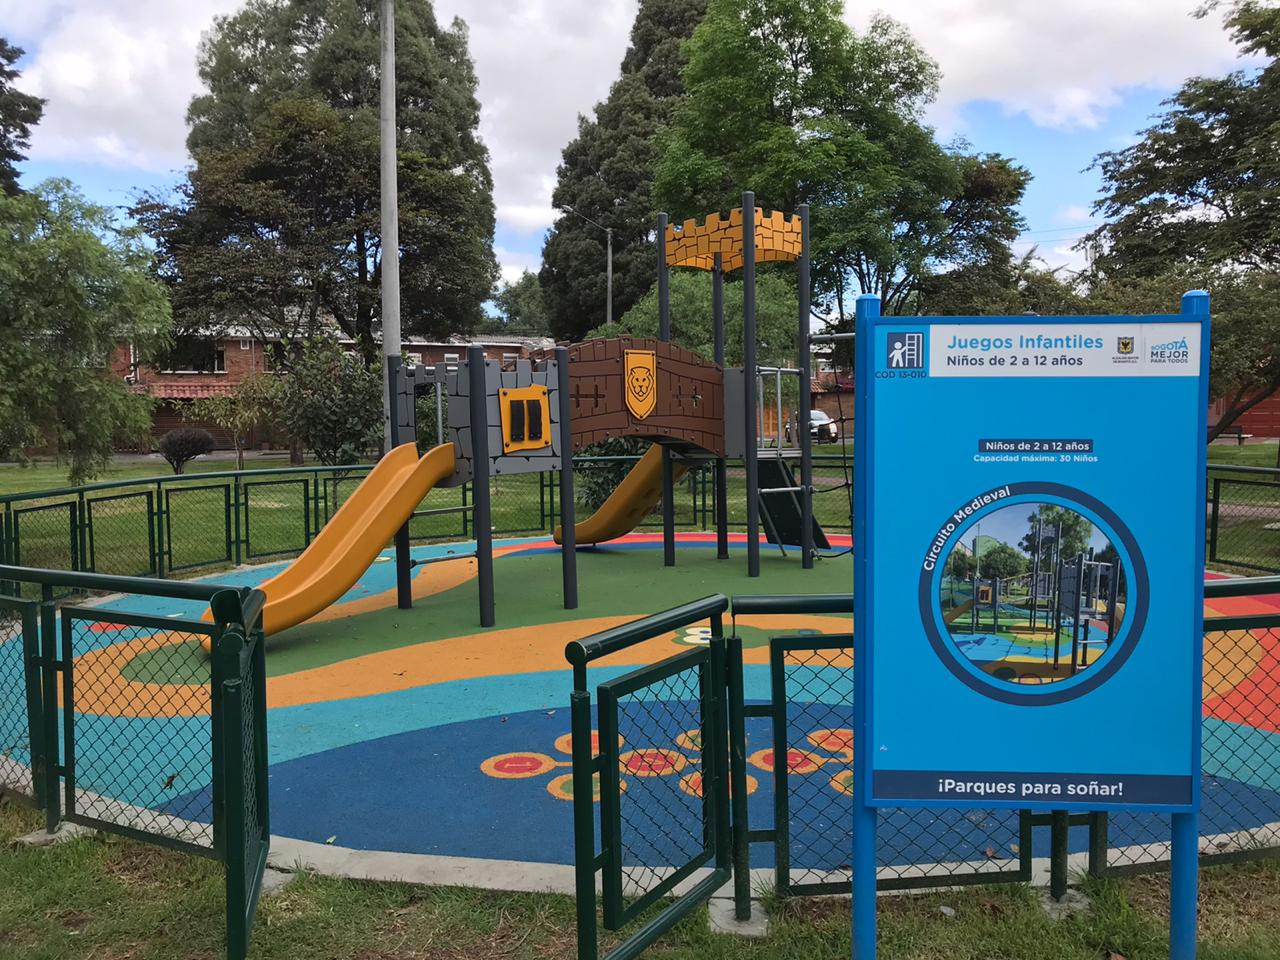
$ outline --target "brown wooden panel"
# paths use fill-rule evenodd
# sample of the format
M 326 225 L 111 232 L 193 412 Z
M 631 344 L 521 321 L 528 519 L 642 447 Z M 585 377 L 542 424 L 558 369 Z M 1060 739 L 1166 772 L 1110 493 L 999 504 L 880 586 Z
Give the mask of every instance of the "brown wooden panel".
M 676 345 L 648 338 L 617 338 L 582 342 L 569 348 L 570 393 L 573 400 L 572 444 L 575 450 L 610 437 L 630 436 L 672 440 L 697 445 L 720 457 L 724 454 L 723 372 L 716 364 Z M 636 418 L 627 406 L 625 394 L 625 355 L 628 350 L 652 351 L 655 355 L 657 396 L 652 411 L 644 418 Z

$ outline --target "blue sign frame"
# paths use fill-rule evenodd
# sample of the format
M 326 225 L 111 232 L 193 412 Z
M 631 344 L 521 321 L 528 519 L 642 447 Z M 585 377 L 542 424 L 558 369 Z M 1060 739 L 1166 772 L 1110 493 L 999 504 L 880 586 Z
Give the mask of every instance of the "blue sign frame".
M 1197 820 L 1200 797 L 1204 542 L 1210 298 L 1198 290 L 1183 297 L 1181 314 L 1150 317 L 880 317 L 878 297 L 861 297 L 857 307 L 855 478 L 855 693 L 854 956 L 874 958 L 875 809 L 879 806 L 1077 810 L 1139 809 L 1174 814 L 1173 958 L 1194 957 Z M 1053 555 L 1053 622 L 1045 611 L 1045 636 L 1025 638 L 1039 627 L 1036 613 L 1000 602 L 1001 579 L 961 581 L 955 571 L 981 565 L 980 524 L 1008 532 L 1028 505 L 1034 507 L 1036 545 L 1021 552 L 1041 557 L 1041 515 L 1058 520 L 1050 539 L 1065 547 L 1071 529 L 1078 568 Z M 1161 483 L 1143 486 L 1136 477 L 1141 439 L 1161 445 Z M 1085 574 L 1113 592 L 1083 604 Z M 1030 582 L 1031 610 L 1042 589 L 1038 576 L 1023 574 L 1004 580 Z M 1001 615 L 1023 617 L 1018 629 L 999 630 Z M 969 591 L 967 605 L 953 603 L 956 584 Z M 1062 662 L 1063 633 L 1071 634 L 1069 666 Z M 972 616 L 970 634 L 952 623 Z

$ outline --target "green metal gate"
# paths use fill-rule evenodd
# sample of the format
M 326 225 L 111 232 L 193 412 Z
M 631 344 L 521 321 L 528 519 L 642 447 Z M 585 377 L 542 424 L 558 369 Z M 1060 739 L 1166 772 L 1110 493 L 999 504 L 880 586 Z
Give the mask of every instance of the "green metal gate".
M 579 960 L 597 960 L 599 952 L 595 874 L 602 873 L 604 929 L 617 932 L 648 917 L 606 960 L 633 958 L 730 879 L 729 748 L 723 619 L 727 598 L 717 595 L 568 644 L 565 655 L 574 668 L 575 688 L 571 696 L 574 819 Z M 710 643 L 598 685 L 598 734 L 592 726 L 592 699 L 586 682 L 589 662 L 708 618 L 711 622 Z M 597 854 L 595 799 L 599 799 L 600 850 Z M 677 897 L 662 910 L 649 917 L 659 899 Z
M 0 794 L 33 805 L 42 804 L 43 760 L 42 696 L 39 667 L 39 637 L 36 602 L 0 595 Z
M 261 591 L 203 584 L 0 566 L 0 583 L 39 589 L 41 602 L 0 597 L 0 788 L 43 807 L 49 832 L 65 821 L 222 862 L 226 871 L 228 959 L 244 960 L 269 848 L 265 674 Z M 137 655 L 169 644 L 211 642 L 210 681 L 201 685 L 180 674 L 149 673 L 145 683 L 135 683 L 122 671 L 121 649 Z M 114 602 L 110 608 L 61 602 L 57 596 L 106 593 L 208 602 L 213 621 L 128 612 Z M 139 736 L 147 717 L 180 718 L 164 726 L 165 736 Z

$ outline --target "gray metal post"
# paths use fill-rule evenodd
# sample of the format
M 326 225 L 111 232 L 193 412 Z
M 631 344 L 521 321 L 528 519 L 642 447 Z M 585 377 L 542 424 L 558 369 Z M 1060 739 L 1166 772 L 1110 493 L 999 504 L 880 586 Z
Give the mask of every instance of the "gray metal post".
M 486 360 L 483 348 L 469 345 L 467 352 L 469 387 L 469 422 L 472 445 L 473 526 L 476 542 L 477 573 L 481 626 L 488 627 L 495 624 L 490 475 L 488 433 Z
M 607 291 L 606 322 L 611 324 L 613 320 L 613 228 L 606 228 L 607 242 Z
M 743 194 L 742 206 L 744 311 L 743 325 L 745 425 L 746 436 L 744 450 L 747 504 L 747 545 L 749 577 L 755 578 L 760 576 L 758 442 L 755 419 L 758 405 L 757 385 L 756 272 L 755 239 L 755 195 L 749 191 Z
M 663 551 L 665 567 L 675 566 L 674 476 L 670 450 L 664 446 L 662 450 Z M 659 311 L 659 339 L 666 343 L 671 340 L 669 274 L 667 262 L 666 237 L 668 218 L 664 212 L 658 216 L 657 230 Z
M 562 567 L 562 588 L 564 609 L 576 609 L 578 605 L 578 591 L 576 561 L 576 538 L 572 440 L 570 426 L 572 413 L 571 408 L 569 372 L 569 352 L 567 347 L 558 347 L 555 351 L 557 370 L 559 420 L 561 448 L 560 465 L 560 512 Z
M 776 427 L 776 455 L 778 460 L 783 460 L 783 444 L 784 440 L 783 421 L 783 384 L 781 368 L 776 368 L 775 373 Z
M 395 42 L 395 0 L 383 0 L 381 18 L 380 120 L 381 277 L 381 310 L 384 357 L 400 357 L 402 350 L 400 303 L 397 148 Z M 392 443 L 392 425 L 394 413 L 391 401 L 394 386 L 388 368 L 384 394 L 387 403 L 385 437 L 389 450 Z
M 399 609 L 411 609 L 412 603 L 410 533 L 407 522 L 396 531 L 394 538 L 397 594 L 397 605 Z M 388 423 L 388 450 L 394 449 L 402 443 L 414 442 L 414 437 L 401 437 L 397 407 L 400 382 L 404 372 L 401 356 L 386 356 L 385 362 L 389 392 L 388 397 L 390 416 Z
M 1035 545 L 1033 554 L 1030 605 L 1031 630 L 1034 635 L 1038 630 L 1038 580 L 1040 569 L 1040 557 L 1042 550 L 1042 515 L 1041 508 L 1037 508 L 1036 521 Z
M 810 236 L 810 219 L 809 206 L 803 203 L 798 209 L 801 225 L 801 253 L 798 265 L 798 314 L 799 388 L 800 392 L 797 423 L 801 454 L 802 568 L 811 569 L 814 565 L 815 551 L 813 533 L 813 495 L 814 489 L 810 407 L 812 395 L 810 329 L 811 313 Z M 840 436 L 840 441 L 843 445 L 847 438 Z
M 396 425 L 396 396 L 401 363 L 402 346 L 400 300 L 396 96 L 396 66 L 394 0 L 383 0 L 381 19 L 380 118 L 380 190 L 382 255 L 381 270 L 381 310 L 384 363 L 385 446 L 387 453 L 401 442 Z M 410 534 L 407 522 L 394 536 L 397 573 L 397 603 L 400 610 L 412 607 L 410 577 Z
M 723 370 L 725 362 L 724 274 L 722 254 L 715 253 L 712 274 L 712 300 L 714 343 L 714 360 Z M 717 536 L 717 559 L 729 558 L 727 492 L 727 462 L 724 456 L 716 459 L 714 479 L 716 506 L 715 520 Z

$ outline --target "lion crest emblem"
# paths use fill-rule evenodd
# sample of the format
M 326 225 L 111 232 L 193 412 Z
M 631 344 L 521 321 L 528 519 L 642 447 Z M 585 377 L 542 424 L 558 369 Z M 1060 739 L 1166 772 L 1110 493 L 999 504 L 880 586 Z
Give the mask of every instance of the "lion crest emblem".
M 643 420 L 651 414 L 656 404 L 657 388 L 656 379 L 656 355 L 654 351 L 627 350 L 624 357 L 625 369 L 625 397 L 627 408 L 636 419 Z

